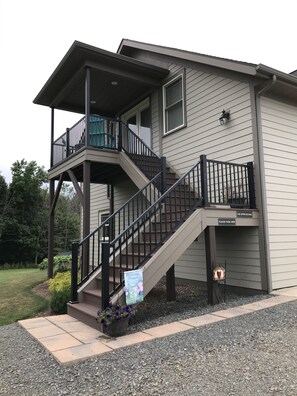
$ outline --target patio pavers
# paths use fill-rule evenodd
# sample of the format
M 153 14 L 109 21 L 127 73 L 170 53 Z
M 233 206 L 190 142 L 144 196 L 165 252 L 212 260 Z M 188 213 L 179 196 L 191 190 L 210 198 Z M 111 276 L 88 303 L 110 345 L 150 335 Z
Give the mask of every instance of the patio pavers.
M 200 327 L 250 313 L 284 303 L 292 301 L 297 299 L 297 287 L 280 290 L 273 293 L 275 297 L 224 310 L 219 310 L 212 313 L 186 319 L 151 328 L 135 333 L 116 338 L 111 338 L 100 332 L 82 323 L 76 319 L 68 315 L 58 315 L 41 318 L 36 318 L 19 321 L 19 324 L 35 338 L 56 360 L 59 364 L 64 365 L 76 363 L 88 358 L 111 352 L 117 349 L 145 342 L 151 341 L 157 338 L 164 337 L 186 331 L 196 329 Z

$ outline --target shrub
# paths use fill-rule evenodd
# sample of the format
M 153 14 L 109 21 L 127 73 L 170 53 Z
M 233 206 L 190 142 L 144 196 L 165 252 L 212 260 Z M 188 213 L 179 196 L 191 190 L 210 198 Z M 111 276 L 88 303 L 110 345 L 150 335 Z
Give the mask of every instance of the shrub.
M 38 267 L 40 270 L 44 270 L 48 268 L 48 259 L 46 258 L 44 258 L 40 264 L 39 263 Z
M 54 274 L 58 273 L 59 272 L 65 272 L 70 270 L 71 268 L 71 256 L 56 256 L 53 258 L 54 270 Z M 46 258 L 42 260 L 42 261 L 38 266 L 40 270 L 43 270 L 48 268 L 48 258 Z
M 50 307 L 54 313 L 61 314 L 67 312 L 67 304 L 70 300 L 71 296 L 71 274 L 68 270 L 68 272 L 60 272 L 56 274 L 54 278 L 49 280 L 49 289 L 52 294 L 50 302 Z

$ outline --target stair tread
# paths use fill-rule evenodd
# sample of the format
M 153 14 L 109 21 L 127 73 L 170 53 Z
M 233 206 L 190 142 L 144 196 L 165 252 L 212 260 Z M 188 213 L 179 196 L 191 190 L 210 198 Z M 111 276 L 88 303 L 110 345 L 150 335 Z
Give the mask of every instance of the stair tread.
M 98 288 L 94 289 L 83 290 L 83 293 L 89 294 L 98 297 L 96 296 L 101 297 L 102 293 L 100 289 Z
M 80 302 L 76 304 L 71 304 L 71 307 L 76 310 L 80 311 L 87 314 L 91 316 L 97 317 L 97 314 L 99 307 L 97 307 L 88 303 L 82 302 Z

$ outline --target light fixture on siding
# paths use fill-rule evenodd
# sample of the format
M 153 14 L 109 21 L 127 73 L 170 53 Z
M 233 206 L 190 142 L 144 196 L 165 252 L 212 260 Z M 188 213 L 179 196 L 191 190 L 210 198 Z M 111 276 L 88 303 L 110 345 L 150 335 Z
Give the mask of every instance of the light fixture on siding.
M 230 112 L 228 111 L 223 110 L 221 115 L 219 119 L 220 123 L 220 125 L 226 125 L 230 120 Z

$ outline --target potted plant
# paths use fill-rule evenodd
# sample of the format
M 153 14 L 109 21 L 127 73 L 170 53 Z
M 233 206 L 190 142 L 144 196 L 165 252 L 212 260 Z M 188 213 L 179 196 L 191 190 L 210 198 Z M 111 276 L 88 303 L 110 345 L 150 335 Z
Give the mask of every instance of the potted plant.
M 242 207 L 246 204 L 247 200 L 246 196 L 245 196 L 243 187 L 241 183 L 240 183 L 236 186 L 237 185 L 228 184 L 225 188 L 223 193 L 223 197 L 224 203 L 228 203 L 231 207 Z
M 128 328 L 129 320 L 133 314 L 134 310 L 133 306 L 129 305 L 125 305 L 123 306 L 119 304 L 110 304 L 103 310 L 99 309 L 97 313 L 97 321 L 103 325 L 103 332 L 113 337 L 117 337 L 125 334 Z

